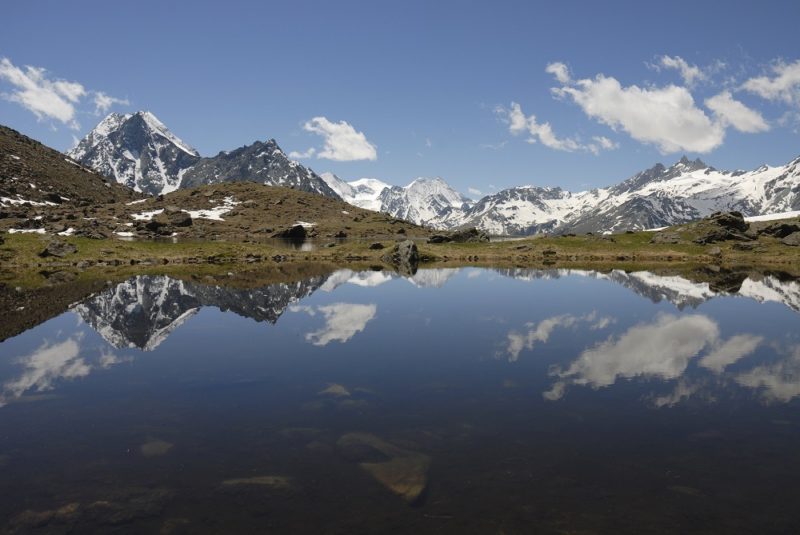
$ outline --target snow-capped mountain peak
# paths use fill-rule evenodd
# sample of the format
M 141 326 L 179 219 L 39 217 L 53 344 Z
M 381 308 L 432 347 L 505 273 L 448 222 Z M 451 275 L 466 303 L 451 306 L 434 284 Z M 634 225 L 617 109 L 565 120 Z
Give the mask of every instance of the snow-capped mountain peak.
M 154 194 L 160 194 L 179 188 L 181 172 L 200 159 L 196 150 L 176 136 L 151 112 L 141 111 L 132 114 L 112 113 L 105 118 L 72 149 L 67 154 L 73 159 L 138 191 Z

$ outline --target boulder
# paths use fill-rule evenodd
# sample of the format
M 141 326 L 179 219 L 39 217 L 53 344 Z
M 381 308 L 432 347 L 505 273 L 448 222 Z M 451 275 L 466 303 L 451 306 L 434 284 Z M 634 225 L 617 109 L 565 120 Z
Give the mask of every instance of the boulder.
M 735 211 L 731 211 L 729 212 L 715 212 L 710 215 L 707 220 L 723 228 L 734 231 L 743 232 L 747 231 L 750 225 L 745 221 L 741 212 Z
M 376 243 L 372 243 L 369 247 L 370 250 L 380 250 L 385 248 L 385 247 L 382 243 L 378 242 L 374 242 Z
M 800 225 L 793 223 L 777 222 L 769 225 L 759 230 L 758 235 L 767 235 L 779 238 L 784 238 L 792 234 L 800 231 Z
M 308 234 L 304 226 L 300 225 L 296 225 L 291 228 L 276 232 L 271 237 L 278 238 L 288 240 L 294 242 L 301 243 L 307 239 Z
M 681 242 L 681 238 L 679 234 L 675 232 L 658 232 L 651 238 L 650 243 L 653 244 L 677 244 Z
M 452 241 L 457 243 L 488 242 L 490 241 L 489 236 L 476 228 L 472 227 L 467 229 L 459 230 L 451 233 L 450 237 Z
M 55 239 L 50 241 L 43 251 L 38 255 L 41 257 L 48 257 L 52 256 L 60 258 L 77 252 L 77 247 L 70 243 Z
M 791 246 L 800 246 L 800 232 L 795 232 L 783 238 L 781 241 L 784 245 Z
M 416 273 L 420 258 L 418 249 L 415 243 L 409 239 L 398 243 L 387 253 L 383 255 L 382 260 L 390 264 L 394 265 L 401 274 L 412 274 Z
M 430 244 L 434 244 L 447 243 L 452 241 L 451 237 L 443 234 L 437 234 L 430 237 L 427 242 Z

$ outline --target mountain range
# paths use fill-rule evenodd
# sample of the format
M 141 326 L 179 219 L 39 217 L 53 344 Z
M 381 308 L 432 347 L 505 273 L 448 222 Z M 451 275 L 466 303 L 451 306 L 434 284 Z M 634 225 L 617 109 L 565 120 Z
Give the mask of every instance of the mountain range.
M 223 151 L 212 157 L 201 157 L 196 150 L 176 136 L 151 112 L 141 111 L 131 114 L 111 114 L 104 119 L 72 149 L 66 154 L 77 162 L 93 169 L 137 191 L 153 195 L 164 194 L 178 189 L 222 182 L 250 181 L 264 184 L 290 187 L 339 199 L 338 195 L 313 171 L 288 158 L 274 139 L 255 143 L 230 151 Z
M 394 272 L 371 271 L 360 272 L 343 269 L 327 275 L 316 276 L 294 282 L 273 284 L 253 289 L 242 289 L 188 282 L 166 276 L 140 275 L 102 291 L 71 308 L 107 341 L 117 348 L 137 348 L 147 351 L 154 349 L 203 307 L 213 307 L 261 322 L 275 324 L 285 311 L 317 291 L 332 292 L 342 285 L 349 284 L 364 287 L 374 287 L 402 277 Z M 655 303 L 667 300 L 679 309 L 696 307 L 719 296 L 737 295 L 761 302 L 778 302 L 800 313 L 800 282 L 784 281 L 773 275 L 740 274 L 733 288 L 722 289 L 709 282 L 696 282 L 677 275 L 658 275 L 647 271 L 629 272 L 614 270 L 606 273 L 564 269 L 545 270 L 531 269 L 495 269 L 498 274 L 515 279 L 530 280 L 580 276 L 606 280 L 618 284 Z M 422 288 L 440 288 L 460 269 L 420 269 L 413 277 L 404 277 L 413 285 Z
M 288 157 L 272 139 L 206 158 L 174 135 L 150 112 L 143 111 L 132 114 L 110 114 L 67 154 L 78 162 L 139 191 L 155 195 L 181 188 L 230 181 L 251 181 L 271 185 L 283 185 L 343 200 L 358 207 L 387 213 L 394 217 L 443 230 L 474 226 L 492 235 L 528 235 L 542 233 L 618 232 L 656 228 L 697 220 L 719 210 L 740 210 L 746 217 L 800 210 L 800 157 L 776 168 L 765 165 L 751 171 L 720 171 L 698 159 L 690 160 L 685 156 L 669 167 L 659 164 L 636 174 L 616 185 L 579 192 L 570 192 L 557 187 L 523 186 L 505 189 L 474 201 L 461 194 L 440 178 L 417 178 L 405 187 L 394 186 L 375 178 L 346 181 L 330 173 L 319 174 Z

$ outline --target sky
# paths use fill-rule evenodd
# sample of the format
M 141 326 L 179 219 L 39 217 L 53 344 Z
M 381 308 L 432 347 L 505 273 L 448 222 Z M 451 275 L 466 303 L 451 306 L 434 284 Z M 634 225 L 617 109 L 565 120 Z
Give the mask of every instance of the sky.
M 721 169 L 752 169 L 762 164 L 781 165 L 800 155 L 800 41 L 796 32 L 800 3 L 790 2 L 495 1 L 487 2 L 414 1 L 169 2 L 144 0 L 133 3 L 29 0 L 4 4 L 0 35 L 0 122 L 59 150 L 67 150 L 107 113 L 149 110 L 181 138 L 206 156 L 269 138 L 318 173 L 333 172 L 347 180 L 370 176 L 401 186 L 420 176 L 439 176 L 473 198 L 515 185 L 559 186 L 574 191 L 616 183 L 658 162 L 672 164 L 685 154 Z

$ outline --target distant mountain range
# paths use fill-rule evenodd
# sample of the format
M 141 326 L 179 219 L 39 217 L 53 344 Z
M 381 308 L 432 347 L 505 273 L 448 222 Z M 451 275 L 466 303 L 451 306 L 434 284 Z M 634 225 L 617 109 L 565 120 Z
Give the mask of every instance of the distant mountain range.
M 203 307 L 213 307 L 261 322 L 276 323 L 288 307 L 298 303 L 317 291 L 332 292 L 345 283 L 370 288 L 401 278 L 394 272 L 359 272 L 343 269 L 327 275 L 317 276 L 294 282 L 273 284 L 253 289 L 241 289 L 183 281 L 166 276 L 137 276 L 100 292 L 73 307 L 74 311 L 109 343 L 118 348 L 137 348 L 147 351 L 155 349 L 173 332 Z M 679 309 L 694 308 L 718 296 L 737 295 L 761 302 L 778 302 L 800 313 L 800 284 L 796 281 L 782 281 L 773 275 L 740 274 L 733 288 L 722 289 L 709 282 L 697 282 L 675 275 L 657 275 L 646 271 L 628 272 L 617 270 L 606 273 L 576 270 L 496 269 L 498 273 L 514 279 L 531 280 L 579 276 L 607 280 L 620 285 L 653 302 L 670 302 Z M 456 269 L 424 269 L 405 279 L 416 287 L 437 288 L 444 286 L 450 278 L 460 271 Z
M 555 187 L 524 186 L 509 188 L 473 201 L 461 194 L 440 178 L 417 178 L 405 187 L 393 186 L 375 178 L 365 178 L 347 182 L 330 173 L 319 174 L 289 159 L 272 139 L 206 158 L 175 136 L 151 113 L 143 111 L 132 114 L 108 116 L 68 154 L 73 159 L 139 191 L 155 195 L 183 187 L 230 181 L 251 181 L 271 185 L 282 185 L 341 199 L 354 205 L 439 229 L 451 229 L 474 226 L 494 235 L 527 235 L 541 233 L 617 232 L 655 228 L 697 220 L 717 210 L 740 210 L 746 217 L 800 210 L 800 157 L 778 167 L 763 166 L 751 171 L 720 171 L 697 159 L 692 161 L 685 157 L 669 167 L 658 164 L 613 186 L 574 193 Z

